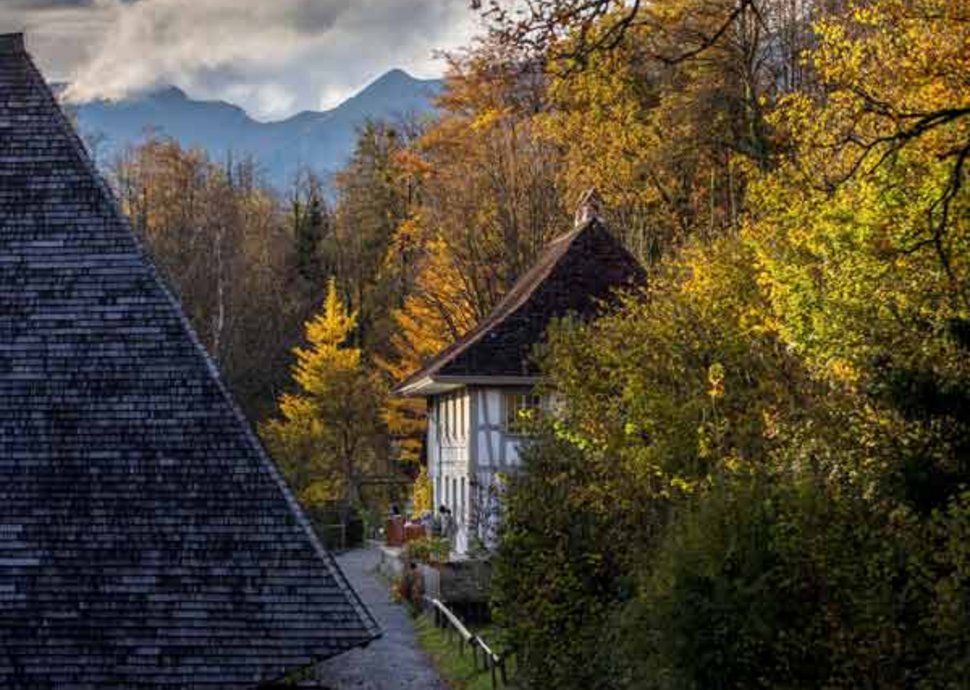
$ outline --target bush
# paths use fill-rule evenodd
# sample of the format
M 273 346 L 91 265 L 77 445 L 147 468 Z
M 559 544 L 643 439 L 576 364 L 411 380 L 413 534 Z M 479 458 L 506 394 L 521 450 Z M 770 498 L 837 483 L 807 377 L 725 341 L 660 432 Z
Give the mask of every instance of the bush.
M 855 489 L 850 483 L 830 484 L 809 473 L 726 475 L 704 491 L 669 505 L 670 517 L 653 529 L 637 512 L 595 494 L 611 464 L 552 437 L 543 437 L 525 453 L 527 471 L 511 482 L 502 539 L 494 570 L 494 614 L 522 662 L 519 682 L 525 688 L 675 690 L 909 688 L 960 688 L 970 672 L 970 492 L 965 492 L 925 518 L 918 509 Z M 643 533 L 660 530 L 657 543 L 641 539 Z
M 447 539 L 431 536 L 426 536 L 406 543 L 401 556 L 406 563 L 417 562 L 432 564 L 438 564 L 447 562 L 450 554 L 450 546 Z
M 574 446 L 549 436 L 532 446 L 524 453 L 525 471 L 512 479 L 507 496 L 499 549 L 493 569 L 493 615 L 506 636 L 505 645 L 515 648 L 521 661 L 519 682 L 526 687 L 596 689 L 617 687 L 615 675 L 605 666 L 604 641 L 614 608 L 630 594 L 623 562 L 632 545 L 625 519 L 631 515 L 584 494 L 581 489 L 596 483 L 602 468 Z
M 723 487 L 703 497 L 676 519 L 635 601 L 627 605 L 618 623 L 624 646 L 617 654 L 628 666 L 629 688 L 676 690 L 719 688 L 956 688 L 966 676 L 970 654 L 970 627 L 966 536 L 970 528 L 969 495 L 925 523 L 902 509 L 889 514 L 858 496 L 835 496 L 816 484 Z

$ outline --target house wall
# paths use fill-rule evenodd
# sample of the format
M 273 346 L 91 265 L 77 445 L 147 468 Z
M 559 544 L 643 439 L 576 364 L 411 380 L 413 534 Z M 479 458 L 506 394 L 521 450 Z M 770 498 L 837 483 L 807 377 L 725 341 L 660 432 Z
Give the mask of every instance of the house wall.
M 500 475 L 514 473 L 520 466 L 520 447 L 525 437 L 509 433 L 506 428 L 505 388 L 495 387 L 481 387 L 473 390 L 475 416 L 473 433 L 476 463 L 472 471 L 475 476 L 475 503 L 476 513 L 472 526 L 482 544 L 491 549 L 497 545 L 498 531 L 501 515 L 501 501 L 504 488 Z
M 455 552 L 463 555 L 476 539 L 488 547 L 496 545 L 502 486 L 500 474 L 514 472 L 520 465 L 519 452 L 523 437 L 507 433 L 505 424 L 506 416 L 504 389 L 497 387 L 469 387 L 430 398 L 428 434 L 429 472 L 433 485 L 435 512 L 441 504 L 450 508 L 456 521 Z
M 466 553 L 468 546 L 468 525 L 472 511 L 470 505 L 471 431 L 471 397 L 465 388 L 430 398 L 428 433 L 429 473 L 433 484 L 434 508 L 436 514 L 440 505 L 448 506 L 456 522 L 456 531 L 454 548 L 457 553 Z

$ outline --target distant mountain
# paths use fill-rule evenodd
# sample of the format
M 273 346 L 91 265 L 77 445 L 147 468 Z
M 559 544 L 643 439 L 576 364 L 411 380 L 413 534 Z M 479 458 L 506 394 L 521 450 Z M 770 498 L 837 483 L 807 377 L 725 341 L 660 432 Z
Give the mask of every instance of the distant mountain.
M 334 109 L 319 112 L 305 111 L 282 121 L 264 123 L 251 119 L 243 109 L 226 102 L 193 100 L 177 87 L 168 87 L 122 101 L 98 101 L 73 108 L 84 137 L 98 141 L 97 157 L 104 162 L 129 145 L 143 140 L 149 130 L 171 137 L 188 147 L 202 147 L 216 160 L 223 160 L 230 151 L 235 155 L 252 154 L 271 183 L 281 189 L 286 187 L 299 167 L 305 165 L 325 175 L 342 168 L 352 152 L 356 128 L 368 119 L 394 119 L 401 116 L 424 115 L 434 112 L 433 99 L 443 89 L 441 80 L 416 80 L 401 69 L 388 72 Z

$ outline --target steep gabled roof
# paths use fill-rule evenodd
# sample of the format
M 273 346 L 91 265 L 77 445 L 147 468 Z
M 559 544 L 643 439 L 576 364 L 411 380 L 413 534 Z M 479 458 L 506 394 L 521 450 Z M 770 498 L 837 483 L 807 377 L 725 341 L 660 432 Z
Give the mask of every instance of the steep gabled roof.
M 0 36 L 0 688 L 246 688 L 374 639 L 378 628 L 312 530 L 274 465 L 264 454 L 174 300 L 145 256 L 17 35 Z
M 420 370 L 398 385 L 394 391 L 400 395 L 428 395 L 459 385 L 472 383 L 517 384 L 533 382 L 539 373 L 531 356 L 534 346 L 542 341 L 550 320 L 570 314 L 585 320 L 593 317 L 617 290 L 643 284 L 646 275 L 639 264 L 598 218 L 593 217 L 548 244 L 535 263 L 514 285 L 488 316 L 465 336 L 439 353 Z

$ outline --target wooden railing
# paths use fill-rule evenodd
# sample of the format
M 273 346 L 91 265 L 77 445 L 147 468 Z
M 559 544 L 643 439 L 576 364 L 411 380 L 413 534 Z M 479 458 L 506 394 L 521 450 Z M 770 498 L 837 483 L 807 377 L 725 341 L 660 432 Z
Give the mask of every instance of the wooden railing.
M 450 637 L 457 634 L 460 654 L 463 654 L 466 645 L 470 648 L 473 656 L 473 664 L 476 671 L 491 672 L 492 688 L 498 688 L 499 684 L 509 686 L 509 675 L 508 662 L 513 657 L 511 653 L 498 654 L 491 649 L 481 637 L 469 631 L 459 618 L 438 599 L 430 597 L 424 597 L 433 610 L 435 625 L 440 628 L 447 628 Z M 481 669 L 479 669 L 479 659 L 481 659 Z

